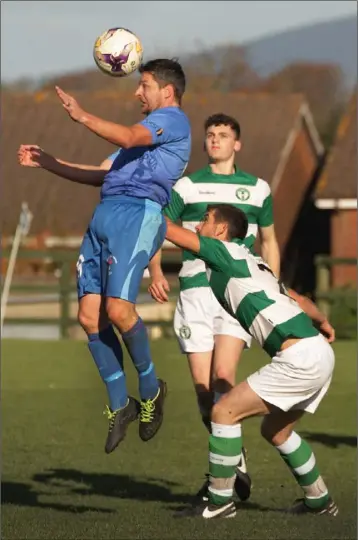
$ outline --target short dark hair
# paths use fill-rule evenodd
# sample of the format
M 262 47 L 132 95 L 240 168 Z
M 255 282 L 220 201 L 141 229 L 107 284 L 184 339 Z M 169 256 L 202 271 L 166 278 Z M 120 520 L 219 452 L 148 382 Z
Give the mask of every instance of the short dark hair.
M 154 59 L 140 66 L 139 71 L 141 73 L 147 72 L 152 74 L 153 77 L 161 87 L 163 87 L 169 84 L 173 86 L 176 99 L 180 102 L 185 91 L 186 81 L 183 69 L 179 62 L 175 59 Z
M 223 113 L 217 113 L 207 118 L 205 122 L 205 131 L 207 131 L 209 127 L 221 125 L 230 126 L 235 133 L 237 140 L 240 140 L 241 130 L 239 122 L 234 118 Z
M 211 204 L 207 206 L 207 212 L 214 212 L 215 222 L 220 223 L 226 223 L 228 226 L 228 234 L 229 240 L 238 239 L 243 239 L 246 237 L 248 229 L 248 220 L 246 214 L 241 210 L 233 205 L 227 204 L 221 203 L 223 204 Z

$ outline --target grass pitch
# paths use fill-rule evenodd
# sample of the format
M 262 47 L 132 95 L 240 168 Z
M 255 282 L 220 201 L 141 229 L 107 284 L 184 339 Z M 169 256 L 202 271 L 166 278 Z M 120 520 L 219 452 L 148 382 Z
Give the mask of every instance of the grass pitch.
M 207 435 L 200 421 L 185 358 L 179 354 L 176 340 L 154 341 L 152 348 L 158 374 L 167 381 L 169 390 L 164 424 L 157 437 L 148 443 L 140 442 L 136 424 L 130 426 L 127 437 L 114 453 L 108 456 L 103 453 L 108 424 L 102 414 L 106 393 L 85 344 L 81 342 L 45 342 L 3 341 L 2 349 L 2 537 L 6 539 L 180 539 L 325 539 L 356 539 L 356 342 L 340 342 L 335 345 L 336 369 L 332 386 L 317 413 L 304 419 L 297 430 L 312 444 L 319 467 L 340 509 L 337 519 L 312 516 L 297 517 L 284 515 L 279 509 L 290 504 L 301 493 L 292 476 L 276 452 L 260 438 L 258 418 L 244 422 L 244 441 L 249 453 L 249 466 L 254 485 L 250 501 L 241 505 L 236 519 L 205 522 L 200 519 L 174 519 L 175 511 L 187 503 L 200 486 L 207 468 Z M 243 358 L 238 374 L 240 380 L 269 360 L 263 352 L 254 346 Z M 135 371 L 127 359 L 128 387 L 137 396 Z

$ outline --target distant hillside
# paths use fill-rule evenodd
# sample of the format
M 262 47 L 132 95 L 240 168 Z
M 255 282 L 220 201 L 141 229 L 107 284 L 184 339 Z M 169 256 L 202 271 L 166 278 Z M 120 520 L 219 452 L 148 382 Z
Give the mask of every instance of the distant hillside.
M 227 67 L 227 78 L 231 77 L 230 65 L 240 57 L 248 63 L 249 88 L 255 81 L 255 72 L 257 79 L 264 78 L 294 62 L 319 63 L 337 64 L 341 69 L 347 86 L 351 87 L 356 84 L 357 76 L 357 19 L 350 17 L 303 27 L 277 34 L 248 43 L 244 46 L 233 43 L 210 50 L 189 54 L 180 58 L 186 70 L 191 68 L 193 73 L 201 75 L 214 73 L 224 61 Z M 110 80 L 93 67 L 82 72 L 77 71 L 39 80 L 19 81 L 18 88 L 24 88 L 25 82 L 29 91 L 37 87 L 46 86 L 52 87 L 55 81 L 72 90 L 79 90 L 83 88 L 94 90 L 107 87 L 123 89 L 125 83 L 128 88 L 133 87 L 134 79 L 116 81 Z M 10 89 L 16 88 L 17 83 L 4 85 Z
M 248 59 L 252 67 L 263 77 L 281 69 L 287 64 L 298 61 L 305 61 L 321 63 L 335 63 L 340 66 L 349 86 L 355 83 L 357 78 L 357 19 L 350 17 L 303 27 L 277 34 L 246 44 Z

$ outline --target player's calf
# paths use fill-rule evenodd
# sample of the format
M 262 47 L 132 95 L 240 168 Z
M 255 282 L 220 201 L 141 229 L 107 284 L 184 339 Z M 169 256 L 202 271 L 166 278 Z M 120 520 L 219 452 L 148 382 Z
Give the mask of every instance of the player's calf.
M 252 482 L 247 470 L 247 465 L 246 450 L 242 447 L 242 452 L 235 471 L 236 475 L 234 486 L 235 491 L 239 499 L 242 501 L 248 500 L 251 494 L 251 488 Z M 202 419 L 210 434 L 211 432 L 211 423 L 212 399 L 215 403 L 221 398 L 222 394 L 218 392 L 203 392 L 197 394 L 200 411 L 202 415 Z M 210 483 L 209 474 L 207 474 L 204 483 L 197 493 L 196 498 L 204 502 L 209 500 L 208 492 Z M 209 410 L 205 416 L 204 412 L 210 403 L 210 413 Z M 241 429 L 241 425 L 237 423 L 237 427 Z
M 214 394 L 210 390 L 206 389 L 204 385 L 200 384 L 196 384 L 196 390 L 197 400 L 198 406 L 202 421 L 205 427 L 210 434 L 211 432 L 211 413 L 214 401 Z
M 135 323 L 130 327 L 126 326 L 126 331 L 122 331 L 122 337 L 130 356 L 138 374 L 139 388 L 139 392 L 141 400 L 140 407 L 140 412 L 139 435 L 143 441 L 147 441 L 154 437 L 162 425 L 164 412 L 164 403 L 167 391 L 165 382 L 157 378 L 153 362 L 151 356 L 149 340 L 147 330 L 141 318 L 137 316 Z M 135 313 L 133 306 L 131 313 Z
M 236 468 L 240 460 L 242 451 L 241 427 L 236 425 L 232 426 L 212 423 L 212 433 L 209 439 L 209 474 L 207 486 L 207 497 L 203 497 L 194 508 L 185 513 L 188 515 L 199 515 L 206 519 L 212 519 L 218 517 L 234 517 L 236 514 L 236 509 L 233 500 L 233 495 L 236 476 Z
M 249 499 L 251 492 L 251 487 L 252 483 L 251 478 L 247 471 L 247 462 L 246 451 L 243 446 L 240 459 L 235 471 L 236 477 L 234 483 L 234 489 L 239 499 L 243 502 Z M 204 502 L 208 502 L 209 498 L 210 474 L 205 474 L 206 478 L 202 486 L 196 494 L 196 500 Z
M 327 487 L 321 476 L 316 463 L 316 459 L 309 444 L 304 440 L 295 432 L 291 431 L 283 442 L 281 437 L 274 436 L 270 433 L 269 424 L 270 418 L 268 417 L 263 422 L 261 430 L 263 435 L 278 451 L 295 478 L 302 490 L 305 497 L 291 508 L 291 513 L 314 513 L 319 514 L 328 512 L 335 516 L 336 507 L 331 498 Z

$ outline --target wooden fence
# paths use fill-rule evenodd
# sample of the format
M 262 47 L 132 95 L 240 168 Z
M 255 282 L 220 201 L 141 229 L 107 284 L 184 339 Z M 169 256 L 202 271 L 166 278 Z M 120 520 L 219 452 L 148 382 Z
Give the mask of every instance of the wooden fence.
M 58 278 L 52 283 L 12 283 L 11 293 L 52 294 L 58 295 L 58 301 L 60 305 L 60 318 L 41 318 L 17 317 L 5 318 L 5 324 L 11 324 L 24 325 L 29 324 L 58 325 L 61 338 L 69 338 L 69 330 L 72 325 L 77 324 L 77 320 L 70 317 L 70 308 L 71 294 L 76 292 L 72 268 L 78 257 L 77 252 L 55 250 L 19 250 L 18 258 L 30 261 L 47 261 L 57 268 Z M 330 283 L 330 270 L 333 265 L 346 264 L 357 264 L 356 259 L 337 259 L 325 256 L 318 256 L 315 261 L 316 267 L 316 280 L 317 286 L 315 294 L 319 308 L 328 315 L 330 303 L 342 295 L 352 295 L 352 291 L 331 290 Z M 179 264 L 180 258 L 180 252 L 167 250 L 163 255 L 163 265 Z M 172 326 L 172 321 L 165 320 L 159 321 L 149 321 L 145 321 L 149 325 L 153 324 L 162 326 L 166 329 Z M 4 250 L 2 254 L 3 259 L 9 258 L 9 250 Z

